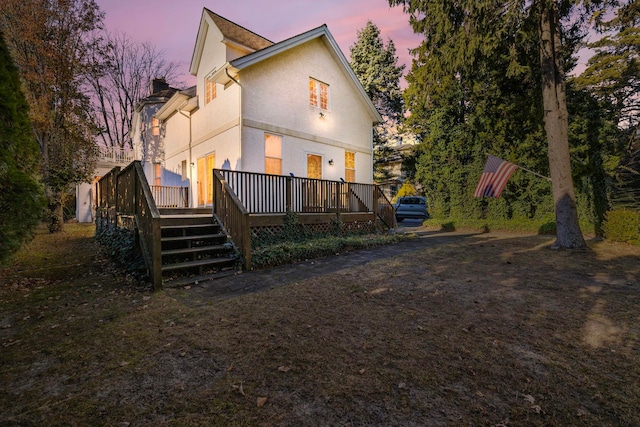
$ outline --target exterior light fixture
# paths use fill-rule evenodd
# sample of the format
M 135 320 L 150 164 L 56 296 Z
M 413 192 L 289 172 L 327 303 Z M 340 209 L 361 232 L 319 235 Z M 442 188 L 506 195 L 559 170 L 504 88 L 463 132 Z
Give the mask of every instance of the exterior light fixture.
M 324 113 L 322 112 L 319 113 L 319 118 L 322 119 L 324 119 L 326 117 Z
M 328 164 L 332 166 L 334 164 L 334 160 L 332 159 L 331 158 L 328 162 Z

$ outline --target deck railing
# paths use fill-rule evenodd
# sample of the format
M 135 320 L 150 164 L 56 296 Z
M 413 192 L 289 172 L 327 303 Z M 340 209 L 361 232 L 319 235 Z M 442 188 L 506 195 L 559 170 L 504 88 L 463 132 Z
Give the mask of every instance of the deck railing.
M 126 149 L 121 147 L 113 146 L 115 147 L 110 147 L 98 146 L 98 160 L 103 162 L 110 163 L 118 163 L 127 164 L 135 160 L 135 152 L 131 149 Z
M 157 207 L 160 208 L 185 208 L 189 207 L 189 187 L 171 186 L 161 186 L 151 185 L 150 188 Z
M 213 170 L 215 202 L 215 207 L 214 211 L 220 221 L 236 246 L 243 255 L 245 268 L 251 269 L 251 244 L 249 220 L 249 213 L 241 201 L 234 192 L 219 170 Z
M 132 219 L 137 229 L 140 246 L 145 263 L 151 277 L 154 288 L 159 289 L 162 284 L 161 260 L 160 215 L 140 162 L 134 161 L 121 171 L 119 167 L 113 169 L 101 178 L 97 184 L 98 196 L 98 213 L 96 225 L 98 230 L 102 227 L 110 227 L 121 226 L 120 222 L 125 218 Z
M 385 197 L 380 191 L 376 192 L 376 186 L 372 184 L 351 183 L 325 180 L 225 170 L 216 170 L 233 191 L 248 213 L 253 214 L 284 213 L 288 211 L 299 213 L 373 212 L 377 212 L 376 205 L 385 202 L 380 196 Z M 386 203 L 393 209 L 387 199 Z

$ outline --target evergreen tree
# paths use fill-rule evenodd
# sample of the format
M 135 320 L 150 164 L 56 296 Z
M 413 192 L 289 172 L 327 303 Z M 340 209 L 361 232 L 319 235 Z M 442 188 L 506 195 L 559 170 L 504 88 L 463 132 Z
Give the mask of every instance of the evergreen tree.
M 354 45 L 350 47 L 351 67 L 362 84 L 366 92 L 385 121 L 375 127 L 373 136 L 374 144 L 374 178 L 378 181 L 383 181 L 389 178 L 385 168 L 381 167 L 385 161 L 393 152 L 389 146 L 390 140 L 397 132 L 403 118 L 404 106 L 400 81 L 405 65 L 397 66 L 396 47 L 390 38 L 385 46 L 381 37 L 379 28 L 369 20 L 365 27 L 357 32 L 357 39 Z
M 34 139 L 28 115 L 28 106 L 21 90 L 18 72 L 5 45 L 3 33 L 0 31 L 0 264 L 4 261 L 28 239 L 39 222 L 44 207 L 43 190 L 38 180 L 39 156 L 38 147 Z
M 432 180 L 433 190 L 441 193 L 441 209 L 443 214 L 492 215 L 497 211 L 501 216 L 534 215 L 548 206 L 541 199 L 545 183 L 528 183 L 529 178 L 516 178 L 512 180 L 528 193 L 516 189 L 504 192 L 504 199 L 472 203 L 467 196 L 474 188 L 468 177 L 479 177 L 482 159 L 487 151 L 526 167 L 533 163 L 534 169 L 552 176 L 553 208 L 556 220 L 556 247 L 577 248 L 586 246 L 579 225 L 569 150 L 569 123 L 565 84 L 566 72 L 574 63 L 572 57 L 585 33 L 584 19 L 598 7 L 607 6 L 607 1 L 544 0 L 505 2 L 493 0 L 481 0 L 465 2 L 404 0 L 390 0 L 390 5 L 402 5 L 415 32 L 425 35 L 424 40 L 413 52 L 416 58 L 408 80 L 410 85 L 406 92 L 406 99 L 412 112 L 411 123 L 423 134 L 428 145 L 422 148 L 422 158 L 418 163 L 418 176 Z M 546 147 L 548 157 L 547 166 L 540 165 L 539 160 Z M 524 207 L 518 199 L 531 200 L 529 208 Z
M 613 18 L 600 24 L 601 29 L 610 33 L 588 46 L 596 52 L 589 60 L 587 69 L 574 80 L 576 88 L 590 91 L 599 102 L 607 106 L 606 113 L 620 128 L 619 143 L 619 159 L 612 158 L 607 162 L 611 165 L 614 160 L 619 160 L 615 174 L 611 198 L 615 207 L 636 209 L 640 208 L 640 139 L 637 134 L 640 124 L 640 3 L 631 1 L 621 6 Z

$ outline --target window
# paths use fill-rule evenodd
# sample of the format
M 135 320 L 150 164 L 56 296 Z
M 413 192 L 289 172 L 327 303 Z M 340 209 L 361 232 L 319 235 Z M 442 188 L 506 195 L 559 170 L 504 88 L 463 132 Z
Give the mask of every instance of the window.
M 322 179 L 322 157 L 318 155 L 308 154 L 307 157 L 307 177 L 314 179 Z
M 153 117 L 152 120 L 152 134 L 153 136 L 157 136 L 160 134 L 159 129 L 159 120 L 155 117 Z
M 187 162 L 186 160 L 182 160 L 181 165 L 181 179 L 184 180 L 182 181 L 187 180 L 188 176 L 187 175 Z
M 207 104 L 216 98 L 216 83 L 206 78 L 205 79 L 205 104 Z
M 154 182 L 156 186 L 161 186 L 162 167 L 160 163 L 155 163 L 154 166 Z
M 345 151 L 345 180 L 348 182 L 355 182 L 355 152 Z
M 265 173 L 269 174 L 280 175 L 282 174 L 282 137 L 277 135 L 265 134 Z
M 320 108 L 324 110 L 328 110 L 329 106 L 329 85 L 316 80 L 309 78 L 309 101 L 311 106 Z

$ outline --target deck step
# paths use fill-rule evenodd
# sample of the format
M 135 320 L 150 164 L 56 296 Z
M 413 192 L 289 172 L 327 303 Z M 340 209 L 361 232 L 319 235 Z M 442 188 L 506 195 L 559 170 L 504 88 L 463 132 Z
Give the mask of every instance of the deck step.
M 175 278 L 176 279 L 167 279 L 163 282 L 163 286 L 171 288 L 172 287 L 188 286 L 189 285 L 197 284 L 221 278 L 240 274 L 243 272 L 234 268 L 230 268 L 228 269 L 222 270 L 215 273 L 203 275 L 199 275 Z
M 165 230 L 186 229 L 193 229 L 211 227 L 218 227 L 220 226 L 216 223 L 206 223 L 202 224 L 195 224 L 173 225 L 161 225 L 161 230 Z
M 185 248 L 165 250 L 161 252 L 163 256 L 166 255 L 172 255 L 189 254 L 199 252 L 231 250 L 233 246 L 226 244 L 218 245 L 201 246 L 189 248 Z
M 209 239 L 222 238 L 222 237 L 226 238 L 226 234 L 222 233 L 218 233 L 214 234 L 199 235 L 187 236 L 181 236 L 165 237 L 161 238 L 161 242 L 172 242 L 192 240 L 202 240 Z
M 221 265 L 230 263 L 236 261 L 236 257 L 228 257 L 226 258 L 212 258 L 208 259 L 191 261 L 179 263 L 175 263 L 162 265 L 162 270 L 163 272 L 167 271 L 197 267 L 211 266 L 213 267 Z

